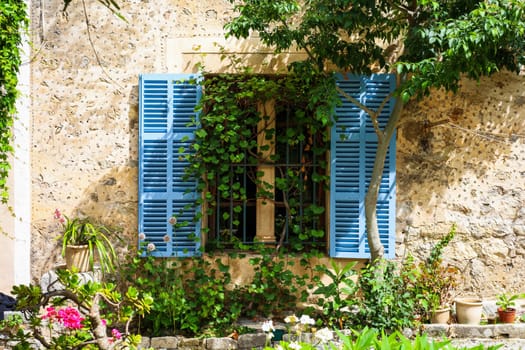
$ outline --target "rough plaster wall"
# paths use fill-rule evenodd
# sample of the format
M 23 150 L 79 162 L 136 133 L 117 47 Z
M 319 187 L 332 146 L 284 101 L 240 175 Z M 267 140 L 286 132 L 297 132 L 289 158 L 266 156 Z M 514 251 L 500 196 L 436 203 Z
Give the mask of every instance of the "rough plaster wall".
M 171 55 L 177 54 L 177 43 L 186 50 L 211 33 L 219 33 L 231 14 L 227 0 L 201 1 L 144 1 L 137 0 L 119 1 L 128 23 L 115 18 L 94 1 L 87 1 L 93 48 L 89 42 L 81 2 L 73 1 L 66 17 L 62 13 L 60 0 L 33 1 L 33 41 L 34 45 L 32 101 L 33 121 L 32 179 L 33 183 L 32 276 L 36 281 L 42 273 L 60 260 L 56 237 L 59 231 L 52 217 L 55 208 L 62 209 L 66 215 L 84 214 L 98 217 L 107 224 L 121 226 L 126 242 L 134 242 L 137 224 L 137 170 L 138 116 L 137 76 L 145 72 L 165 72 L 177 62 Z M 463 91 L 456 97 L 440 93 L 417 105 L 408 105 L 398 136 L 398 253 L 401 258 L 409 252 L 423 258 L 435 242 L 456 222 L 459 234 L 445 252 L 446 260 L 462 269 L 465 290 L 470 293 L 487 295 L 503 289 L 519 289 L 525 270 L 525 193 L 525 140 L 525 78 L 503 73 L 478 84 L 466 81 Z M 102 66 L 97 63 L 94 47 L 98 53 Z M 188 38 L 193 36 L 195 42 L 188 46 Z
M 398 182 L 398 242 L 403 242 L 398 249 L 398 255 L 413 253 L 425 257 L 434 242 L 441 237 L 456 223 L 458 234 L 445 251 L 445 259 L 461 270 L 465 291 L 472 294 L 489 295 L 506 290 L 524 291 L 522 286 L 525 275 L 525 77 L 503 71 L 490 79 L 482 79 L 479 83 L 472 81 L 464 81 L 460 93 L 456 96 L 439 92 L 417 105 L 413 104 L 407 107 L 399 129 L 397 178 Z
M 54 208 L 60 208 L 67 216 L 88 215 L 98 218 L 107 224 L 121 227 L 126 243 L 135 242 L 137 219 L 138 73 L 166 72 L 165 43 L 172 33 L 184 33 L 189 36 L 220 30 L 228 13 L 226 0 L 210 1 L 119 1 L 123 15 L 127 18 L 127 23 L 115 17 L 95 1 L 86 1 L 93 48 L 89 41 L 81 1 L 72 1 L 66 17 L 62 12 L 62 0 L 38 0 L 33 2 L 32 17 L 32 34 L 34 48 L 32 66 L 32 109 L 33 113 L 32 168 L 33 197 L 32 214 L 32 277 L 36 281 L 42 273 L 61 260 L 56 238 L 59 234 L 59 228 L 53 217 Z M 102 65 L 98 65 L 95 49 Z

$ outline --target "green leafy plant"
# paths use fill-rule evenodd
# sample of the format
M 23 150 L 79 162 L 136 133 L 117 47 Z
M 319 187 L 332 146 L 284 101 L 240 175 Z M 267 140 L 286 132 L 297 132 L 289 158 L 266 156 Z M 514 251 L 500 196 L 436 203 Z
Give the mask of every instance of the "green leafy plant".
M 2 203 L 7 203 L 8 196 L 7 179 L 10 168 L 9 157 L 12 152 L 13 148 L 11 144 L 12 138 L 12 129 L 14 118 L 16 114 L 16 100 L 20 94 L 17 89 L 19 68 L 21 64 L 21 47 L 23 35 L 27 32 L 29 21 L 26 10 L 26 2 L 22 0 L 5 0 L 0 2 L 0 116 L 0 199 Z
M 503 346 L 501 345 L 492 345 L 486 347 L 482 344 L 471 347 L 463 347 L 459 348 L 451 344 L 450 340 L 439 340 L 433 339 L 425 334 L 418 334 L 413 338 L 408 338 L 398 331 L 390 333 L 371 328 L 366 327 L 360 330 L 352 329 L 349 334 L 344 334 L 336 329 L 337 338 L 321 343 L 323 349 L 338 350 L 417 350 L 454 350 L 458 349 L 465 350 L 495 350 Z M 274 349 L 283 349 L 306 350 L 316 349 L 320 348 L 318 343 L 296 342 L 289 342 L 283 341 L 274 347 L 266 347 L 265 350 Z
M 108 349 L 135 348 L 140 343 L 141 335 L 135 335 L 129 332 L 129 326 L 135 316 L 147 314 L 153 301 L 148 293 L 140 293 L 135 287 L 129 287 L 124 294 L 117 292 L 115 285 L 110 283 L 81 282 L 79 276 L 67 270 L 58 270 L 58 279 L 65 288 L 43 293 L 39 286 L 27 285 L 14 286 L 12 293 L 17 299 L 17 309 L 23 313 L 25 318 L 30 320 L 27 324 L 22 324 L 22 317 L 17 317 L 0 322 L 0 332 L 6 335 L 15 344 L 12 349 L 17 350 L 33 349 L 35 345 L 48 349 L 77 349 L 84 348 L 110 350 Z
M 242 314 L 247 316 L 268 315 L 282 315 L 284 311 L 294 310 L 297 306 L 297 301 L 306 301 L 307 295 L 307 291 L 303 288 L 306 284 L 307 280 L 307 276 L 297 274 L 293 272 L 294 261 L 283 253 L 277 253 L 271 248 L 256 247 L 257 253 L 249 258 L 249 264 L 253 267 L 254 271 L 253 279 L 245 285 L 239 287 L 237 294 L 240 299 L 243 300 L 243 307 Z
M 193 259 L 157 259 L 148 253 L 147 242 L 143 241 L 143 246 L 136 256 L 131 256 L 121 269 L 121 274 L 124 284 L 134 285 L 141 289 L 149 291 L 154 299 L 150 312 L 142 317 L 138 325 L 140 333 L 156 336 L 170 334 L 193 335 L 225 335 L 233 331 L 233 327 L 241 312 L 243 300 L 235 298 L 236 294 L 235 285 L 228 289 L 231 279 L 228 266 L 224 265 L 219 258 L 211 261 L 207 258 L 201 257 Z
M 379 329 L 396 330 L 414 326 L 416 319 L 414 312 L 417 301 L 417 297 L 412 288 L 407 288 L 405 281 L 410 278 L 415 272 L 411 269 L 407 269 L 399 268 L 395 262 L 383 260 L 374 264 L 370 264 L 361 270 L 360 276 L 358 280 L 359 293 L 359 297 L 358 311 L 352 320 L 356 324 Z
M 314 270 L 322 274 L 320 276 L 325 276 L 331 279 L 330 283 L 324 284 L 318 276 L 316 279 L 318 288 L 314 290 L 314 295 L 322 295 L 323 297 L 319 298 L 317 303 L 321 308 L 325 324 L 332 328 L 335 327 L 342 329 L 350 317 L 353 307 L 357 304 L 357 300 L 356 296 L 358 289 L 355 276 L 356 276 L 355 265 L 358 263 L 352 262 L 347 264 L 342 267 L 334 260 L 330 260 L 330 268 L 324 265 L 317 265 Z
M 448 308 L 452 305 L 455 295 L 455 289 L 457 288 L 459 271 L 456 267 L 443 264 L 443 250 L 456 235 L 456 225 L 454 224 L 448 233 L 435 244 L 426 260 L 416 264 L 410 255 L 403 265 L 403 269 L 407 271 L 413 271 L 409 274 L 405 274 L 406 277 L 405 282 L 408 288 L 412 289 L 417 300 L 415 312 L 421 319 L 424 323 L 430 321 L 433 313 L 439 308 Z
M 324 155 L 329 147 L 331 116 L 338 100 L 332 76 L 312 74 L 309 70 L 283 76 L 267 76 L 244 73 L 235 74 L 206 75 L 202 82 L 205 93 L 202 97 L 198 108 L 201 112 L 199 120 L 195 120 L 196 130 L 192 155 L 182 152 L 190 164 L 187 168 L 187 176 L 198 180 L 203 195 L 197 204 L 204 204 L 207 211 L 198 215 L 219 215 L 211 222 L 219 222 L 220 228 L 206 229 L 208 236 L 208 249 L 239 248 L 238 239 L 231 234 L 240 228 L 244 205 L 262 199 L 284 209 L 277 217 L 276 224 L 278 247 L 286 246 L 295 251 L 303 251 L 306 245 L 313 247 L 325 245 L 325 233 L 321 225 L 324 212 L 322 197 L 318 197 L 310 203 L 303 203 L 302 199 L 307 187 L 323 188 L 327 185 L 326 162 Z M 275 149 L 294 149 L 306 158 L 293 163 L 306 162 L 300 166 L 291 167 L 280 152 L 268 155 L 269 145 L 261 146 L 258 141 L 259 134 L 266 139 L 275 139 Z M 260 106 L 271 101 L 277 114 L 289 113 L 287 119 L 293 122 L 288 126 L 276 128 Z M 257 167 L 261 164 L 272 165 L 275 169 L 275 183 L 263 182 L 264 172 Z M 231 209 L 217 214 L 219 203 L 232 203 Z M 315 172 L 308 173 L 311 162 L 316 164 Z M 250 183 L 257 189 L 250 192 Z
M 525 294 L 522 293 L 518 294 L 512 294 L 502 293 L 497 295 L 497 299 L 496 304 L 502 311 L 505 311 L 516 308 L 516 301 L 520 298 L 521 298 L 525 297 Z
M 63 231 L 60 237 L 62 242 L 62 256 L 65 256 L 68 245 L 87 245 L 89 249 L 89 261 L 90 267 L 92 270 L 97 256 L 102 273 L 110 272 L 114 272 L 118 264 L 118 259 L 112 242 L 110 236 L 111 232 L 106 226 L 94 223 L 89 218 L 79 219 L 81 218 L 70 219 L 62 214 L 57 208 L 54 215 L 56 219 L 63 226 Z

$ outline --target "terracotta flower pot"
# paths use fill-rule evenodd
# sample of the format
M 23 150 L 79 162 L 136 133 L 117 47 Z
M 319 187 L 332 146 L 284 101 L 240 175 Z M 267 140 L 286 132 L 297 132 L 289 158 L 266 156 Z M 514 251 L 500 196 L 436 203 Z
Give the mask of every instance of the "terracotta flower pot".
M 446 308 L 440 308 L 435 310 L 432 315 L 431 319 L 431 323 L 438 324 L 447 324 L 450 318 L 450 308 L 448 307 Z
M 498 313 L 500 322 L 503 323 L 514 323 L 516 316 L 516 309 L 512 308 L 508 308 L 505 310 L 498 308 Z
M 80 272 L 85 272 L 89 271 L 89 245 L 79 245 L 81 246 L 73 245 L 67 245 L 65 252 L 66 268 L 71 271 L 74 267 Z
M 482 301 L 478 299 L 472 298 L 465 298 L 461 299 L 455 299 L 456 308 L 456 312 L 458 323 L 463 324 L 470 324 L 477 325 L 480 323 L 483 306 Z

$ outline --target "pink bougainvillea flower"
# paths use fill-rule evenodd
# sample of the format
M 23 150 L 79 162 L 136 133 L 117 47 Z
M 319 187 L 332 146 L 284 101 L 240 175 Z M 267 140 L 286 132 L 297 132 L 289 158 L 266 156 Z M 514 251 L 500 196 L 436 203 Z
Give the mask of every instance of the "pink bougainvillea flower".
M 71 307 L 67 307 L 58 311 L 58 317 L 66 328 L 73 329 L 81 329 L 82 327 L 82 322 L 84 319 L 76 308 Z
M 51 321 L 52 321 L 58 317 L 58 315 L 56 309 L 52 306 L 51 306 L 46 309 L 46 314 L 45 314 L 40 318 L 44 319 L 48 319 Z
M 105 326 L 107 325 L 107 321 L 105 319 L 101 319 L 102 324 Z
M 177 218 L 174 216 L 173 216 L 169 218 L 168 223 L 172 225 L 175 225 L 177 222 Z
M 112 333 L 113 338 L 118 339 L 116 340 L 120 340 L 122 338 L 122 334 L 120 333 L 118 329 L 112 329 L 111 333 Z

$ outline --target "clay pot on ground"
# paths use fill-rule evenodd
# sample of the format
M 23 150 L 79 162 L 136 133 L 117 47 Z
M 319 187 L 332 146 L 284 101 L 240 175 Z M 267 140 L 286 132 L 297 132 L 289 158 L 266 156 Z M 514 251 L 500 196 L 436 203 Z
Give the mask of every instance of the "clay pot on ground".
M 431 323 L 438 324 L 448 324 L 450 317 L 450 309 L 449 307 L 439 308 L 434 311 L 431 318 Z
M 499 320 L 502 323 L 513 323 L 515 322 L 516 314 L 516 309 L 512 308 L 508 308 L 504 310 L 502 308 L 498 308 L 498 312 Z
M 472 298 L 463 298 L 455 300 L 456 308 L 456 314 L 458 323 L 463 324 L 469 324 L 476 325 L 480 324 L 483 307 L 482 301 L 480 299 Z

